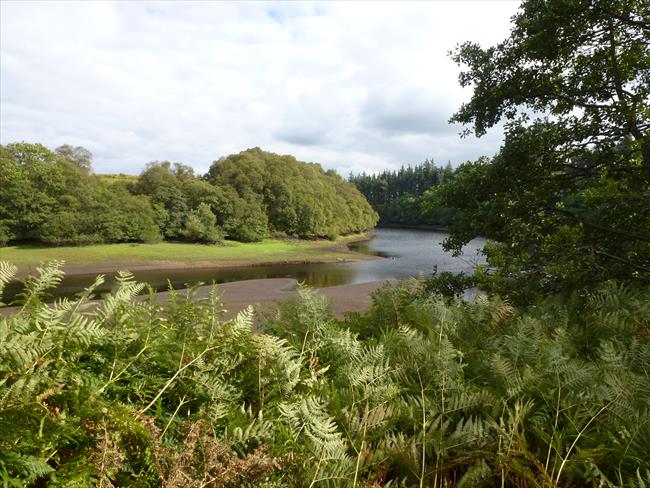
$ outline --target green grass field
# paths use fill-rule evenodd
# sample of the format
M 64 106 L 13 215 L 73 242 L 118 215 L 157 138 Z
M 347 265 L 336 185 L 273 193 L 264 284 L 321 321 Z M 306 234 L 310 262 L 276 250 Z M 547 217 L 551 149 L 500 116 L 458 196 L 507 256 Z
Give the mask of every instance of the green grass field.
M 341 244 L 360 238 L 361 234 L 342 238 L 334 242 L 326 240 L 291 240 L 269 239 L 256 243 L 244 243 L 229 241 L 224 245 L 209 245 L 165 242 L 153 244 L 129 243 L 82 246 L 51 247 L 28 245 L 11 246 L 0 248 L 0 260 L 10 262 L 18 266 L 21 272 L 32 269 L 41 262 L 55 260 L 64 260 L 67 267 L 118 266 L 122 265 L 141 266 L 155 265 L 157 263 L 187 263 L 208 261 L 216 263 L 251 264 L 277 262 L 320 262 L 351 258 L 350 253 L 337 249 Z

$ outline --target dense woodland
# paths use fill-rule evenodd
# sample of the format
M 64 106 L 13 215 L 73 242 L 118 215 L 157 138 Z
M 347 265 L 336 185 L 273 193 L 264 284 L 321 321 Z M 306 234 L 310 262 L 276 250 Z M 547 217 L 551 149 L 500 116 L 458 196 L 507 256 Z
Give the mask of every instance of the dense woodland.
M 243 241 L 256 241 L 273 234 L 291 235 L 308 238 L 336 236 L 372 228 L 378 218 L 362 195 L 333 171 L 323 171 L 320 165 L 303 163 L 290 156 L 281 156 L 255 148 L 215 161 L 205 177 L 196 176 L 191 167 L 178 163 L 150 162 L 138 178 L 109 177 L 91 174 L 91 154 L 82 148 L 62 147 L 53 152 L 38 144 L 18 143 L 0 147 L 0 243 L 30 241 L 56 245 L 142 241 L 150 242 L 162 239 L 217 243 L 226 238 Z
M 132 299 L 146 287 L 126 272 L 119 275 L 120 288 L 99 304 L 91 304 L 92 287 L 77 298 L 44 305 L 45 293 L 62 280 L 61 263 L 50 263 L 27 281 L 18 312 L 0 319 L 0 478 L 5 486 L 322 487 L 368 487 L 647 488 L 650 484 L 650 272 L 650 29 L 647 1 L 525 0 L 513 20 L 510 37 L 490 49 L 468 42 L 457 47 L 451 57 L 463 67 L 459 82 L 473 89 L 473 96 L 452 118 L 480 136 L 498 123 L 505 123 L 505 139 L 497 155 L 460 166 L 452 180 L 431 190 L 439 204 L 454 210 L 447 247 L 454 251 L 479 234 L 489 239 L 485 254 L 490 265 L 469 276 L 441 274 L 386 287 L 374 295 L 372 309 L 340 321 L 329 315 L 325 302 L 305 288 L 297 300 L 256 321 L 250 311 L 224 322 L 218 288 L 201 300 L 193 290 L 174 293 L 166 304 Z M 244 178 L 236 169 L 238 162 L 256 155 L 255 149 L 216 164 L 201 185 L 223 180 L 240 200 L 275 198 L 256 191 L 273 171 L 254 170 Z M 129 205 L 151 204 L 151 222 L 157 227 L 170 212 L 164 196 L 156 201 L 144 175 L 132 189 L 124 189 Z M 152 164 L 146 171 L 182 182 L 184 169 Z M 465 287 L 477 282 L 487 293 L 471 302 L 458 299 Z M 4 262 L 0 266 L 0 291 L 17 269 Z M 295 222 L 290 211 L 265 217 L 271 222 Z M 19 217 L 34 228 L 41 224 L 36 210 Z M 40 183 L 47 189 L 47 172 Z
M 426 160 L 421 165 L 402 167 L 396 171 L 386 170 L 380 173 L 368 175 L 364 173 L 357 175 L 349 175 L 349 181 L 353 183 L 366 198 L 379 215 L 379 225 L 434 226 L 448 226 L 453 220 L 453 209 L 443 206 L 436 198 L 436 188 L 452 180 L 455 172 L 450 163 L 443 167 L 434 166 L 433 161 Z

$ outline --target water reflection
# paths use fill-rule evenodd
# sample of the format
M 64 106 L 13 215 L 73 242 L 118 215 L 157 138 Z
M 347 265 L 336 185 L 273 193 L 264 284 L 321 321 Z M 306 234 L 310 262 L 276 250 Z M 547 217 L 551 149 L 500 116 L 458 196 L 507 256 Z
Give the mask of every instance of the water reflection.
M 383 259 L 344 263 L 320 264 L 285 264 L 251 267 L 139 271 L 134 273 L 137 280 L 146 282 L 159 291 L 168 288 L 168 280 L 174 288 L 182 288 L 198 282 L 209 283 L 214 282 L 221 283 L 253 279 L 290 277 L 314 287 L 326 287 L 430 274 L 435 266 L 441 271 L 470 272 L 476 264 L 483 262 L 477 253 L 484 241 L 477 238 L 466 246 L 462 255 L 455 257 L 443 251 L 441 243 L 447 236 L 445 232 L 401 229 L 376 229 L 371 240 L 352 244 L 351 248 L 360 253 L 385 257 Z M 57 290 L 57 296 L 72 296 L 93 282 L 96 274 L 67 276 Z M 5 301 L 11 301 L 20 288 L 20 284 L 14 282 L 5 289 Z M 107 282 L 99 289 L 99 293 L 110 291 L 115 285 L 114 280 L 107 276 Z
M 448 235 L 446 232 L 434 231 L 397 229 L 376 229 L 375 236 L 372 240 L 355 244 L 355 250 L 365 253 L 386 256 L 388 259 L 353 263 L 358 276 L 358 282 L 372 281 L 430 274 L 435 266 L 441 271 L 460 272 L 471 272 L 477 264 L 483 264 L 485 259 L 477 253 L 485 241 L 481 239 L 475 239 L 466 246 L 460 256 L 455 257 L 443 250 L 442 243 Z

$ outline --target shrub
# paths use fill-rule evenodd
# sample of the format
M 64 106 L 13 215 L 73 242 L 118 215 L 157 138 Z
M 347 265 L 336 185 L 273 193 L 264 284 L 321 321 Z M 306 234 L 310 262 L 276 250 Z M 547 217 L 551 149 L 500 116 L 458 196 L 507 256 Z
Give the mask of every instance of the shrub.
M 212 244 L 223 243 L 224 239 L 224 233 L 216 224 L 216 218 L 207 204 L 201 203 L 195 211 L 190 212 L 185 223 L 185 228 L 183 231 L 183 236 L 190 241 L 201 242 Z

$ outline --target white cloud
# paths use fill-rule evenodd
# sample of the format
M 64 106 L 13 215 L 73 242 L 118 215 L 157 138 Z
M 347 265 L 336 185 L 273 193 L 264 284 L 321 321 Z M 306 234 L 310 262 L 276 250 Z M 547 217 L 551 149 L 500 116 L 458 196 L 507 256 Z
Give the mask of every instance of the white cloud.
M 0 142 L 35 141 L 53 148 L 64 143 L 85 146 L 95 155 L 95 171 L 138 173 L 147 161 L 167 159 L 193 165 L 200 173 L 221 156 L 255 146 L 323 164 L 344 174 L 416 163 L 431 157 L 443 165 L 449 160 L 454 164 L 496 151 L 501 137 L 498 130 L 482 139 L 459 139 L 456 129 L 445 124 L 450 115 L 471 94 L 457 86 L 458 67 L 447 57 L 447 51 L 466 39 L 489 45 L 504 39 L 517 2 L 335 2 L 331 3 L 101 2 L 0 2 Z

